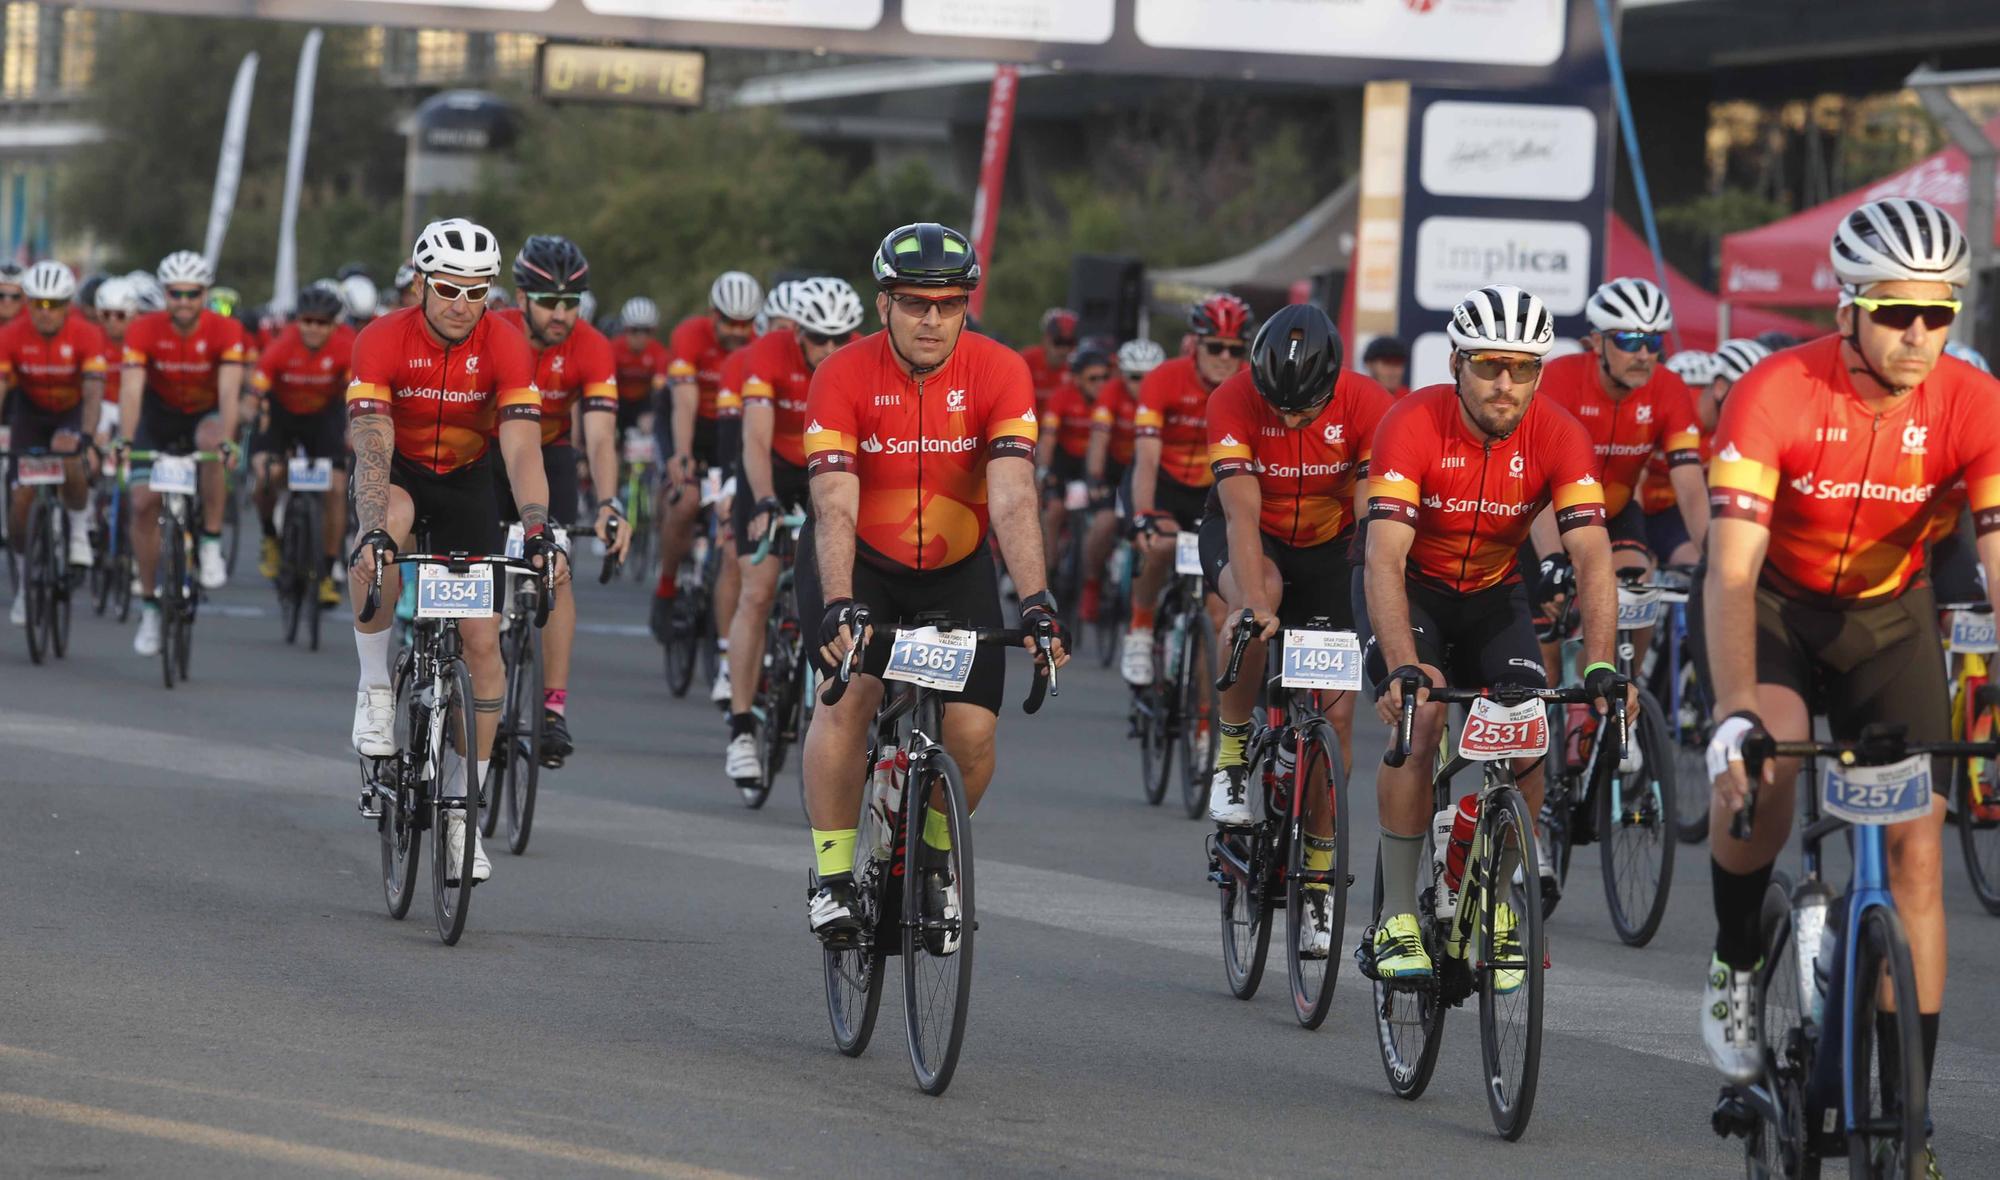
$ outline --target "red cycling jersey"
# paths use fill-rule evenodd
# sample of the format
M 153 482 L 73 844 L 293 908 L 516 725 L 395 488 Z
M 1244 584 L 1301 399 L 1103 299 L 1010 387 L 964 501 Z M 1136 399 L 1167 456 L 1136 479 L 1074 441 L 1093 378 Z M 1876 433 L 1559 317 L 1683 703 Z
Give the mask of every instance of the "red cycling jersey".
M 1212 484 L 1205 413 L 1211 391 L 1203 384 L 1192 357 L 1176 357 L 1160 364 L 1141 383 L 1135 415 L 1136 437 L 1157 437 L 1162 441 L 1159 475 L 1190 487 L 1206 487 Z
M 988 338 L 966 330 L 949 359 L 918 381 L 902 370 L 892 354 L 886 332 L 878 332 L 839 350 L 814 372 L 809 390 L 805 448 L 809 473 L 852 472 L 861 480 L 855 531 L 860 547 L 884 563 L 924 572 L 950 566 L 972 555 L 984 541 L 989 527 L 986 478 L 988 457 L 1022 457 L 1033 463 L 1038 428 L 1027 365 L 1013 351 Z
M 624 402 L 644 402 L 650 398 L 655 378 L 667 373 L 670 357 L 668 351 L 657 339 L 647 337 L 642 348 L 633 349 L 628 333 L 621 333 L 611 342 L 616 370 L 619 401 Z
M 684 320 L 674 328 L 669 338 L 667 374 L 670 382 L 694 380 L 699 388 L 698 418 L 712 420 L 718 416 L 717 395 L 722 385 L 722 366 L 730 351 L 724 348 L 716 332 L 715 321 L 711 315 L 697 315 Z
M 584 413 L 616 410 L 615 364 L 609 341 L 593 325 L 578 320 L 562 342 L 547 348 L 540 347 L 528 330 L 522 309 L 506 309 L 493 313 L 521 332 L 535 358 L 534 383 L 541 395 L 541 426 L 543 447 L 568 445 L 572 443 L 573 408 L 580 404 Z
M 17 385 L 30 404 L 42 411 L 59 414 L 81 405 L 83 378 L 92 375 L 102 376 L 107 370 L 104 339 L 99 329 L 74 313 L 68 315 L 53 336 L 43 336 L 25 314 L 0 326 L 0 386 Z
M 1417 390 L 1390 408 L 1376 432 L 1369 478 L 1369 520 L 1401 520 L 1417 530 L 1409 555 L 1409 574 L 1419 581 L 1465 595 L 1518 579 L 1517 552 L 1527 538 L 1532 520 L 1552 502 L 1560 531 L 1607 523 L 1602 490 L 1588 434 L 1565 410 L 1539 397 L 1532 398 L 1520 424 L 1506 439 L 1485 441 L 1464 420 L 1455 386 L 1441 383 Z
M 1588 352 L 1556 358 L 1545 365 L 1535 395 L 1561 405 L 1585 428 L 1600 466 L 1607 512 L 1615 516 L 1632 501 L 1641 473 L 1656 449 L 1665 452 L 1669 465 L 1699 463 L 1699 434 L 1689 390 L 1679 376 L 1661 365 L 1644 385 L 1616 401 L 1604 392 L 1599 377 L 1599 360 Z
M 484 314 L 464 341 L 446 345 L 431 335 L 421 307 L 402 308 L 369 323 L 356 338 L 352 356 L 352 380 L 345 397 L 351 418 L 381 412 L 392 415 L 399 455 L 437 474 L 447 474 L 483 457 L 499 419 L 540 419 L 542 398 L 533 381 L 534 357 L 520 330 Z
M 1137 403 L 1131 389 L 1120 375 L 1113 374 L 1101 388 L 1092 413 L 1093 430 L 1108 430 L 1111 435 L 1107 456 L 1107 464 L 1121 468 L 1129 466 L 1134 455 L 1136 436 L 1135 418 Z
M 306 348 L 296 324 L 287 325 L 260 355 L 250 380 L 253 389 L 270 397 L 279 408 L 294 416 L 309 416 L 327 411 L 348 384 L 350 361 L 356 333 L 345 324 L 334 326 L 325 344 L 317 351 Z
M 748 356 L 750 349 L 763 337 L 754 337 L 750 344 L 727 354 L 722 364 L 715 402 L 715 416 L 719 419 L 740 418 L 743 402 L 743 388 L 748 378 Z
M 805 439 L 806 416 L 812 376 L 796 333 L 788 331 L 769 332 L 741 352 L 745 374 L 739 391 L 743 405 L 767 405 L 774 411 L 772 450 L 775 457 L 797 468 L 806 464 Z
M 1969 498 L 1978 534 L 2000 529 L 2000 382 L 1949 356 L 1941 356 L 1929 377 L 1885 413 L 1872 413 L 1854 390 L 1838 337 L 1830 335 L 1774 354 L 1732 387 L 1717 428 L 1709 476 L 1712 509 L 1718 517 L 1748 520 L 1771 529 L 1762 580 L 1788 597 L 1847 603 L 1885 600 L 1902 594 L 1923 571 L 1926 544 L 1953 531 L 1960 505 Z
M 1671 483 L 1669 463 L 1665 452 L 1657 451 L 1649 459 L 1638 492 L 1642 512 L 1648 516 L 1678 509 L 1678 496 Z M 1697 459 L 1705 471 L 1711 454 L 1710 440 L 1705 437 L 1700 439 L 1697 449 Z
M 1314 546 L 1334 540 L 1355 522 L 1353 507 L 1356 478 L 1365 477 L 1378 425 L 1393 403 L 1379 384 L 1358 372 L 1343 370 L 1337 378 L 1334 396 L 1317 417 L 1300 429 L 1291 429 L 1256 389 L 1249 371 L 1240 372 L 1221 385 L 1209 401 L 1207 419 L 1211 462 L 1216 482 L 1241 474 L 1255 474 L 1261 497 L 1259 525 L 1264 533 L 1292 547 Z
M 124 340 L 124 367 L 144 370 L 146 388 L 168 408 L 180 414 L 205 414 L 216 409 L 219 401 L 218 375 L 222 365 L 244 363 L 250 346 L 242 326 L 235 320 L 204 309 L 191 332 L 184 336 L 174 326 L 169 311 L 147 313 L 130 322 Z
M 1045 409 L 1048 401 L 1057 387 L 1065 382 L 1068 376 L 1066 365 L 1050 362 L 1046 345 L 1039 343 L 1020 350 L 1020 355 L 1027 365 L 1034 392 L 1035 405 L 1038 417 Z
M 1080 387 L 1070 380 L 1064 380 L 1051 393 L 1039 411 L 1040 431 L 1044 434 L 1054 432 L 1056 450 L 1077 459 L 1086 457 L 1092 426 L 1092 406 L 1085 398 Z

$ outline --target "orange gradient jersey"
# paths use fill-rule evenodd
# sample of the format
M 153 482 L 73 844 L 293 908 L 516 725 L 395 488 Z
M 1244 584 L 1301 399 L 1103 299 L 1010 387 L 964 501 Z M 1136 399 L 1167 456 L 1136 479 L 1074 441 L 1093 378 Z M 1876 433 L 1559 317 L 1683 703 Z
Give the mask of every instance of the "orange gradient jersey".
M 617 378 L 619 401 L 624 402 L 644 402 L 650 399 L 655 378 L 664 375 L 668 370 L 670 359 L 667 349 L 656 339 L 647 336 L 642 347 L 636 349 L 631 346 L 629 334 L 620 333 L 612 342 Z
M 1211 462 L 1216 482 L 1242 474 L 1255 475 L 1261 496 L 1260 531 L 1293 547 L 1315 546 L 1335 539 L 1353 525 L 1355 481 L 1365 475 L 1379 423 L 1393 403 L 1385 390 L 1373 380 L 1352 370 L 1339 373 L 1333 398 L 1315 419 L 1298 430 L 1289 429 L 1257 390 L 1248 370 L 1225 381 L 1209 400 L 1207 417 Z
M 1396 402 L 1378 426 L 1369 473 L 1369 520 L 1400 520 L 1417 530 L 1409 555 L 1409 574 L 1419 581 L 1460 593 L 1473 593 L 1518 579 L 1517 556 L 1535 516 L 1552 503 L 1559 530 L 1606 525 L 1605 505 L 1588 434 L 1566 411 L 1538 396 L 1532 399 L 1520 425 L 1505 439 L 1488 442 L 1475 435 L 1463 419 L 1456 387 L 1441 383 L 1421 389 Z
M 1664 452 L 1670 465 L 1699 463 L 1699 435 L 1690 392 L 1680 377 L 1661 365 L 1644 385 L 1616 401 L 1605 393 L 1599 380 L 1599 360 L 1588 352 L 1561 357 L 1546 363 L 1535 397 L 1549 400 L 1569 411 L 1588 433 L 1604 484 L 1605 507 L 1614 516 L 1631 502 L 1648 461 L 1656 450 Z
M 936 570 L 966 559 L 984 542 L 989 526 L 986 473 L 989 458 L 1018 456 L 1033 464 L 1037 434 L 1034 390 L 1020 355 L 988 338 L 966 330 L 946 362 L 918 382 L 898 367 L 884 331 L 839 349 L 814 372 L 809 390 L 805 444 L 808 473 L 851 472 L 861 480 L 856 532 L 860 548 L 891 564 L 915 570 Z
M 670 384 L 691 380 L 696 382 L 699 393 L 697 418 L 712 420 L 718 416 L 717 395 L 722 386 L 723 364 L 729 353 L 721 344 L 712 315 L 691 316 L 676 326 L 669 336 L 667 374 Z
M 1210 391 L 1203 385 L 1192 357 L 1177 357 L 1160 364 L 1141 381 L 1135 415 L 1136 437 L 1158 437 L 1162 444 L 1159 475 L 1190 487 L 1206 487 L 1212 484 L 1206 415 Z
M 1981 536 L 2000 527 L 2000 383 L 1953 357 L 1942 356 L 1929 377 L 1892 409 L 1879 415 L 1868 410 L 1854 390 L 1835 335 L 1776 353 L 1730 389 L 1717 430 L 1709 473 L 1711 504 L 1715 516 L 1750 521 L 1771 530 L 1763 580 L 1781 593 L 1811 600 L 1870 601 L 1899 596 L 1923 571 L 1926 544 L 1952 532 L 1961 503 L 1969 498 L 1976 529 Z
M 1106 463 L 1119 468 L 1129 466 L 1134 455 L 1136 435 L 1135 419 L 1137 404 L 1130 388 L 1119 374 L 1113 374 L 1101 388 L 1092 412 L 1092 429 L 1107 431 L 1111 434 Z
M 388 412 L 394 423 L 397 454 L 437 474 L 446 474 L 482 458 L 500 419 L 541 419 L 541 396 L 533 381 L 534 358 L 521 331 L 484 314 L 465 340 L 446 346 L 428 331 L 421 307 L 399 309 L 368 324 L 356 338 L 352 358 L 352 379 L 345 398 L 351 417 Z
M 541 395 L 541 429 L 544 448 L 572 443 L 573 409 L 580 404 L 585 413 L 616 410 L 616 371 L 610 343 L 594 326 L 579 320 L 561 343 L 542 349 L 528 332 L 523 309 L 507 309 L 493 313 L 522 333 L 534 358 L 534 383 Z
M 101 377 L 107 372 L 104 337 L 98 328 L 72 312 L 53 336 L 43 336 L 24 313 L 0 329 L 0 386 L 17 386 L 30 404 L 45 412 L 61 413 L 81 405 L 83 380 L 89 376 Z M 115 388 L 108 395 L 116 398 Z
M 740 395 L 744 406 L 767 405 L 773 412 L 772 452 L 776 458 L 796 468 L 806 465 L 805 444 L 806 411 L 812 377 L 796 332 L 779 331 L 766 334 L 737 355 L 744 356 Z
M 1043 433 L 1054 432 L 1056 450 L 1077 459 L 1086 458 L 1092 427 L 1092 405 L 1084 396 L 1080 387 L 1066 378 L 1052 390 L 1040 410 L 1040 428 Z
M 270 397 L 281 410 L 294 416 L 308 416 L 324 412 L 337 403 L 348 383 L 351 354 L 356 333 L 344 323 L 333 328 L 325 344 L 317 351 L 306 348 L 296 324 L 287 325 L 260 354 L 250 380 L 253 389 Z
M 144 370 L 146 389 L 173 411 L 183 414 L 204 414 L 216 409 L 219 401 L 218 379 L 221 366 L 243 364 L 251 347 L 244 329 L 236 320 L 203 309 L 192 332 L 184 337 L 176 330 L 167 311 L 144 314 L 131 322 L 124 338 L 124 367 Z
M 743 389 L 748 377 L 747 363 L 749 351 L 761 337 L 753 338 L 750 344 L 727 354 L 722 363 L 715 402 L 715 416 L 719 419 L 740 419 L 743 402 Z

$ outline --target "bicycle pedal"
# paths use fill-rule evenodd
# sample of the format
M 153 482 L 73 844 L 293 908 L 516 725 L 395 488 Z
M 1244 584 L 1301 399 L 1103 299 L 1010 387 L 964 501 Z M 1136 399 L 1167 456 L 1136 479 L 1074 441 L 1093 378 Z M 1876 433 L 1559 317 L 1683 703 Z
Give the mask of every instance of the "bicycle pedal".
M 378 803 L 376 794 L 372 791 L 363 791 L 357 803 L 357 809 L 364 818 L 378 820 L 382 817 L 383 812 Z

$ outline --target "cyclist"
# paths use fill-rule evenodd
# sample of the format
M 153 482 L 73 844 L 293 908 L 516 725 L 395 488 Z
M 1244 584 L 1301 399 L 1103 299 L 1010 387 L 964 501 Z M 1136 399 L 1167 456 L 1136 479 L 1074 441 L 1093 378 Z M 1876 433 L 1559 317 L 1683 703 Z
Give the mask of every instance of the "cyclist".
M 1044 312 L 1040 321 L 1041 341 L 1021 350 L 1021 355 L 1027 363 L 1035 392 L 1036 410 L 1039 416 L 1056 389 L 1068 380 L 1070 358 L 1078 343 L 1079 318 L 1074 311 L 1060 307 L 1051 307 Z
M 7 420 L 12 450 L 47 449 L 68 454 L 61 497 L 69 517 L 68 562 L 87 567 L 92 563 L 87 498 L 87 469 L 78 443 L 96 432 L 107 366 L 101 330 L 71 311 L 77 287 L 76 275 L 62 262 L 45 260 L 28 269 L 21 281 L 27 304 L 27 314 L 0 327 L 0 386 L 11 387 Z M 24 550 L 33 488 L 17 484 L 13 490 L 8 533 L 17 558 Z M 9 622 L 24 625 L 27 577 L 18 576 Z
M 1399 338 L 1384 335 L 1371 339 L 1364 349 L 1362 356 L 1363 367 L 1371 377 L 1388 391 L 1393 398 L 1399 399 L 1410 392 L 1407 382 L 1409 354 L 1407 346 Z
M 379 561 L 408 546 L 420 521 L 428 527 L 432 549 L 494 555 L 502 548 L 491 439 L 496 439 L 524 530 L 524 555 L 538 564 L 554 561 L 557 578 L 566 573 L 566 559 L 549 528 L 548 486 L 541 455 L 541 397 L 533 382 L 535 360 L 521 332 L 486 317 L 484 303 L 502 262 L 498 242 L 486 228 L 456 217 L 428 224 L 418 238 L 411 257 L 423 287 L 419 304 L 371 322 L 356 339 L 347 399 L 350 441 L 355 455 L 354 502 L 361 539 L 352 556 L 350 579 L 360 671 L 352 733 L 353 748 L 364 757 L 387 757 L 396 752 L 390 667 L 393 612 L 382 609 L 366 624 L 358 618 Z M 465 659 L 473 684 L 477 751 L 491 751 L 505 697 L 505 673 L 498 646 L 498 618 L 490 615 L 460 622 Z M 462 812 L 447 813 L 448 872 L 461 863 L 465 826 Z M 383 569 L 383 602 L 393 602 L 400 586 L 398 566 Z M 486 880 L 491 871 L 475 830 L 474 881 Z M 485 782 L 488 758 L 476 757 L 474 781 Z
M 415 269 L 407 262 L 398 267 L 393 280 L 398 309 L 415 306 L 420 302 L 421 293 Z
M 1374 632 L 1368 648 L 1367 675 L 1378 686 L 1377 713 L 1392 728 L 1400 723 L 1404 675 L 1416 672 L 1425 684 L 1547 686 L 1518 555 L 1535 515 L 1552 503 L 1561 540 L 1576 566 L 1588 684 L 1600 702 L 1625 689 L 1612 662 L 1617 602 L 1601 487 L 1588 433 L 1563 408 L 1535 395 L 1544 359 L 1554 343 L 1554 319 L 1539 299 L 1515 286 L 1495 285 L 1471 293 L 1453 309 L 1446 328 L 1453 382 L 1415 390 L 1384 417 L 1376 433 L 1370 467 L 1366 559 L 1366 607 Z M 1421 688 L 1410 757 L 1402 768 L 1381 767 L 1377 773 L 1384 917 L 1372 944 L 1378 971 L 1384 978 L 1428 978 L 1434 970 L 1416 919 L 1416 886 L 1431 803 L 1429 776 L 1445 718 Z M 1529 812 L 1540 814 L 1544 776 L 1537 759 L 1517 767 Z M 1498 938 L 1515 943 L 1516 915 L 1500 906 L 1495 915 Z M 1501 973 L 1500 990 L 1519 988 L 1519 973 Z
M 1067 497 L 1071 484 L 1087 486 L 1087 459 L 1093 432 L 1093 409 L 1112 373 L 1111 356 L 1087 344 L 1071 352 L 1069 379 L 1056 387 L 1039 411 L 1038 469 L 1042 472 L 1043 502 L 1042 526 L 1048 568 L 1054 570 L 1059 562 L 1062 531 L 1069 517 Z
M 1656 561 L 1670 565 L 1691 566 L 1699 560 L 1699 549 L 1690 541 L 1665 451 L 1657 449 L 1649 459 L 1638 494 L 1645 519 L 1647 543 Z M 1709 453 L 1708 441 L 1716 425 L 1716 408 L 1708 395 L 1716 369 L 1713 353 L 1699 350 L 1681 350 L 1665 360 L 1664 364 L 1688 386 L 1699 432 L 1698 455 L 1705 474 Z
M 357 272 L 346 276 L 339 281 L 338 289 L 346 308 L 346 325 L 357 331 L 376 318 L 379 302 L 379 293 L 372 280 L 364 273 Z
M 669 355 L 665 346 L 654 337 L 660 320 L 657 306 L 649 297 L 633 297 L 624 302 L 619 315 L 620 330 L 612 343 L 619 395 L 618 426 L 621 437 L 630 429 L 651 430 L 653 421 L 652 405 L 665 389 Z
M 129 323 L 138 312 L 139 301 L 137 288 L 123 276 L 110 276 L 99 285 L 95 297 L 98 324 L 105 339 L 104 355 L 107 373 L 120 372 L 123 362 L 123 342 Z M 106 397 L 101 405 L 95 437 L 98 447 L 108 453 L 117 436 L 119 405 L 117 397 Z
M 1085 576 L 1079 604 L 1079 616 L 1087 622 L 1097 622 L 1102 592 L 1102 579 L 1118 536 L 1118 513 L 1115 502 L 1116 492 L 1132 462 L 1136 440 L 1136 391 L 1146 376 L 1167 359 L 1158 343 L 1143 338 L 1125 342 L 1117 351 L 1117 372 L 1105 382 L 1091 411 L 1092 430 L 1085 465 L 1092 515 L 1084 553 Z
M 256 500 L 262 531 L 260 574 L 273 580 L 278 576 L 281 558 L 275 519 L 276 497 L 286 478 L 286 460 L 299 448 L 308 458 L 332 460 L 331 485 L 324 499 L 324 573 L 318 590 L 321 606 L 338 606 L 341 600 L 335 582 L 346 525 L 346 448 L 342 398 L 347 385 L 355 333 L 339 321 L 343 301 L 330 285 L 315 284 L 300 291 L 295 318 L 260 355 L 249 382 L 263 402 L 260 429 L 250 444 L 258 477 Z
M 1196 344 L 1191 355 L 1162 362 L 1149 373 L 1139 387 L 1134 459 L 1120 488 L 1121 513 L 1135 526 L 1141 562 L 1134 580 L 1131 616 L 1121 655 L 1121 676 L 1135 689 L 1151 685 L 1157 676 L 1152 649 L 1153 614 L 1158 597 L 1171 571 L 1176 532 L 1198 526 L 1212 481 L 1204 414 L 1212 391 L 1244 368 L 1253 316 L 1247 303 L 1232 294 L 1219 293 L 1190 306 L 1189 323 Z M 1221 600 L 1211 598 L 1209 610 L 1219 629 L 1221 622 Z
M 1331 319 L 1315 304 L 1295 304 L 1282 309 L 1261 327 L 1252 345 L 1249 369 L 1225 381 L 1209 400 L 1207 426 L 1215 484 L 1200 530 L 1203 568 L 1209 585 L 1233 612 L 1251 611 L 1258 631 L 1245 653 L 1245 669 L 1264 668 L 1264 646 L 1283 622 L 1298 625 L 1322 616 L 1338 629 L 1354 628 L 1349 553 L 1376 429 L 1393 400 L 1374 379 L 1343 368 L 1344 346 Z M 1248 793 L 1245 747 L 1263 675 L 1247 671 L 1221 698 L 1219 752 L 1210 790 L 1209 818 L 1223 827 L 1249 825 L 1255 815 Z M 1316 792 L 1307 808 L 1305 866 L 1322 872 L 1332 867 L 1330 798 Z M 1310 917 L 1305 957 L 1324 958 L 1330 951 L 1332 936 L 1323 885 L 1306 886 Z M 1340 739 L 1345 768 L 1351 768 L 1353 696 L 1342 692 L 1328 706 L 1327 715 Z
M 817 619 L 818 657 L 829 676 L 857 642 L 867 645 L 860 672 L 836 706 L 815 708 L 805 747 L 805 784 L 820 886 L 809 901 L 809 926 L 824 942 L 843 945 L 859 930 L 852 871 L 868 732 L 884 690 L 881 680 L 896 622 L 925 611 L 944 611 L 977 628 L 1003 625 L 990 531 L 1020 596 L 1023 623 L 1057 619 L 1056 603 L 1045 588 L 1033 464 L 1037 425 L 1028 367 L 1019 356 L 991 339 L 963 330 L 969 295 L 981 279 L 976 253 L 964 235 L 935 223 L 915 223 L 889 232 L 872 260 L 878 315 L 886 328 L 838 352 L 816 370 L 810 386 L 805 446 L 814 513 L 796 560 L 802 618 Z M 945 705 L 943 740 L 963 771 L 969 812 L 978 806 L 995 768 L 994 736 L 1004 685 L 1004 660 L 989 652 L 974 663 L 966 689 Z M 956 887 L 940 855 L 924 870 L 925 915 L 942 919 L 956 911 Z M 948 837 L 941 819 L 914 836 L 935 852 Z M 858 603 L 869 607 L 877 624 L 863 635 L 851 626 Z
M 853 339 L 865 317 L 860 297 L 844 279 L 820 277 L 776 286 L 785 298 L 772 311 L 776 327 L 745 351 L 745 377 L 742 383 L 744 442 L 733 506 L 741 584 L 729 649 L 740 668 L 757 669 L 762 665 L 765 633 L 781 572 L 776 561 L 753 563 L 754 551 L 778 515 L 809 503 L 805 442 L 806 415 L 811 378 L 836 350 Z M 725 773 L 748 791 L 754 790 L 759 773 L 753 704 L 758 683 L 754 672 L 734 680 L 730 705 L 730 737 L 725 756 Z
M 234 451 L 248 340 L 239 322 L 206 309 L 205 298 L 214 274 L 200 254 L 180 250 L 161 260 L 156 277 L 168 300 L 168 310 L 142 315 L 126 329 L 120 415 L 122 437 L 136 449 L 156 451 Z M 158 497 L 149 486 L 132 488 L 131 517 L 134 552 L 144 598 L 133 650 L 143 656 L 157 655 L 160 631 L 155 575 L 159 554 Z M 226 493 L 222 462 L 201 463 L 199 481 L 203 518 L 199 523 L 198 571 L 201 587 L 212 590 L 225 585 L 228 572 L 221 545 Z M 134 485 L 149 478 L 150 469 L 134 468 Z
M 1709 390 L 1714 413 L 1719 417 L 1721 407 L 1735 383 L 1743 379 L 1752 368 L 1773 354 L 1771 350 L 1755 340 L 1738 338 L 1725 341 L 1713 355 L 1714 362 L 1713 379 Z
M 1760 954 L 1759 915 L 1774 859 L 1789 838 L 1796 762 L 1766 766 L 1751 839 L 1738 842 L 1730 830 L 1746 787 L 1741 751 L 1746 736 L 1765 731 L 1780 741 L 1806 740 L 1822 712 L 1835 739 L 1856 738 L 1867 723 L 1904 724 L 1912 741 L 1945 740 L 1952 726 L 1933 593 L 1923 577 L 1924 543 L 1950 531 L 1968 499 L 1990 588 L 2000 587 L 2000 553 L 1990 538 L 2000 523 L 2000 383 L 1941 352 L 1970 272 L 1968 240 L 1950 215 L 1921 199 L 1889 198 L 1864 204 L 1839 223 L 1830 248 L 1832 270 L 1841 285 L 1835 333 L 1776 354 L 1737 380 L 1716 432 L 1710 478 L 1716 514 L 1703 593 L 1705 636 L 1718 723 L 1707 754 L 1715 786 L 1710 826 L 1717 935 L 1701 1012 L 1704 1040 L 1714 1065 L 1736 1083 L 1761 1075 L 1754 975 Z M 1940 833 L 1947 806 L 1940 797 L 1929 814 L 1886 831 L 1890 883 L 1915 964 L 1926 1077 L 1934 1058 L 1947 966 Z M 1951 781 L 1940 765 L 1937 788 Z
M 25 309 L 25 297 L 23 283 L 27 267 L 10 259 L 0 262 L 0 324 L 21 317 Z

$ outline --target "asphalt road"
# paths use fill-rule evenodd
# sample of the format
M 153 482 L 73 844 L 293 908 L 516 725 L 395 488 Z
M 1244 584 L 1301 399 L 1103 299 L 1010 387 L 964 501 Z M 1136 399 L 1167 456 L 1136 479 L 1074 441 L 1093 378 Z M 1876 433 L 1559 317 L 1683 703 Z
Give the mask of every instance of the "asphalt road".
M 1480 1086 L 1475 1009 L 1453 1012 L 1431 1091 L 1412 1104 L 1391 1096 L 1382 1077 L 1364 981 L 1344 963 L 1332 1016 L 1315 1034 L 1295 1025 L 1279 959 L 1253 1002 L 1230 998 L 1221 972 L 1215 888 L 1205 881 L 1204 826 L 1142 803 L 1115 675 L 1085 668 L 1037 719 L 1019 714 L 1024 665 L 1014 668 L 997 782 L 977 819 L 981 920 L 972 1021 L 954 1086 L 939 1100 L 913 1089 L 891 988 L 872 1049 L 856 1061 L 834 1052 L 803 904 L 809 849 L 791 779 L 755 814 L 720 776 L 721 721 L 706 703 L 668 698 L 637 587 L 586 588 L 572 717 L 581 752 L 545 782 L 532 848 L 517 859 L 498 845 L 460 946 L 437 943 L 424 884 L 407 922 L 384 916 L 373 830 L 356 815 L 357 765 L 346 747 L 355 661 L 343 622 L 317 655 L 283 646 L 267 591 L 247 585 L 223 591 L 196 630 L 193 682 L 167 692 L 124 628 L 81 616 L 67 661 L 31 668 L 18 631 L 0 638 L 0 1176 L 421 1176 L 1296 1175 L 1675 1176 L 1740 1174 L 1740 1150 L 1707 1129 L 1718 1082 L 1702 1059 L 1694 1017 L 1711 931 L 1705 854 L 1683 849 L 1670 915 L 1652 947 L 1623 948 L 1608 927 L 1593 849 L 1580 850 L 1569 899 L 1554 920 L 1540 1098 L 1522 1143 L 1494 1137 Z M 1947 842 L 1952 978 L 1933 1100 L 1941 1159 L 1952 1176 L 2000 1176 L 2000 945 Z M 1364 768 L 1354 798 L 1358 833 L 1374 831 L 1372 782 Z M 1366 918 L 1366 888 L 1356 888 L 1343 957 Z M 1359 881 L 1372 878 L 1372 839 L 1355 841 Z M 1381 738 L 1365 723 L 1358 765 L 1372 766 Z

